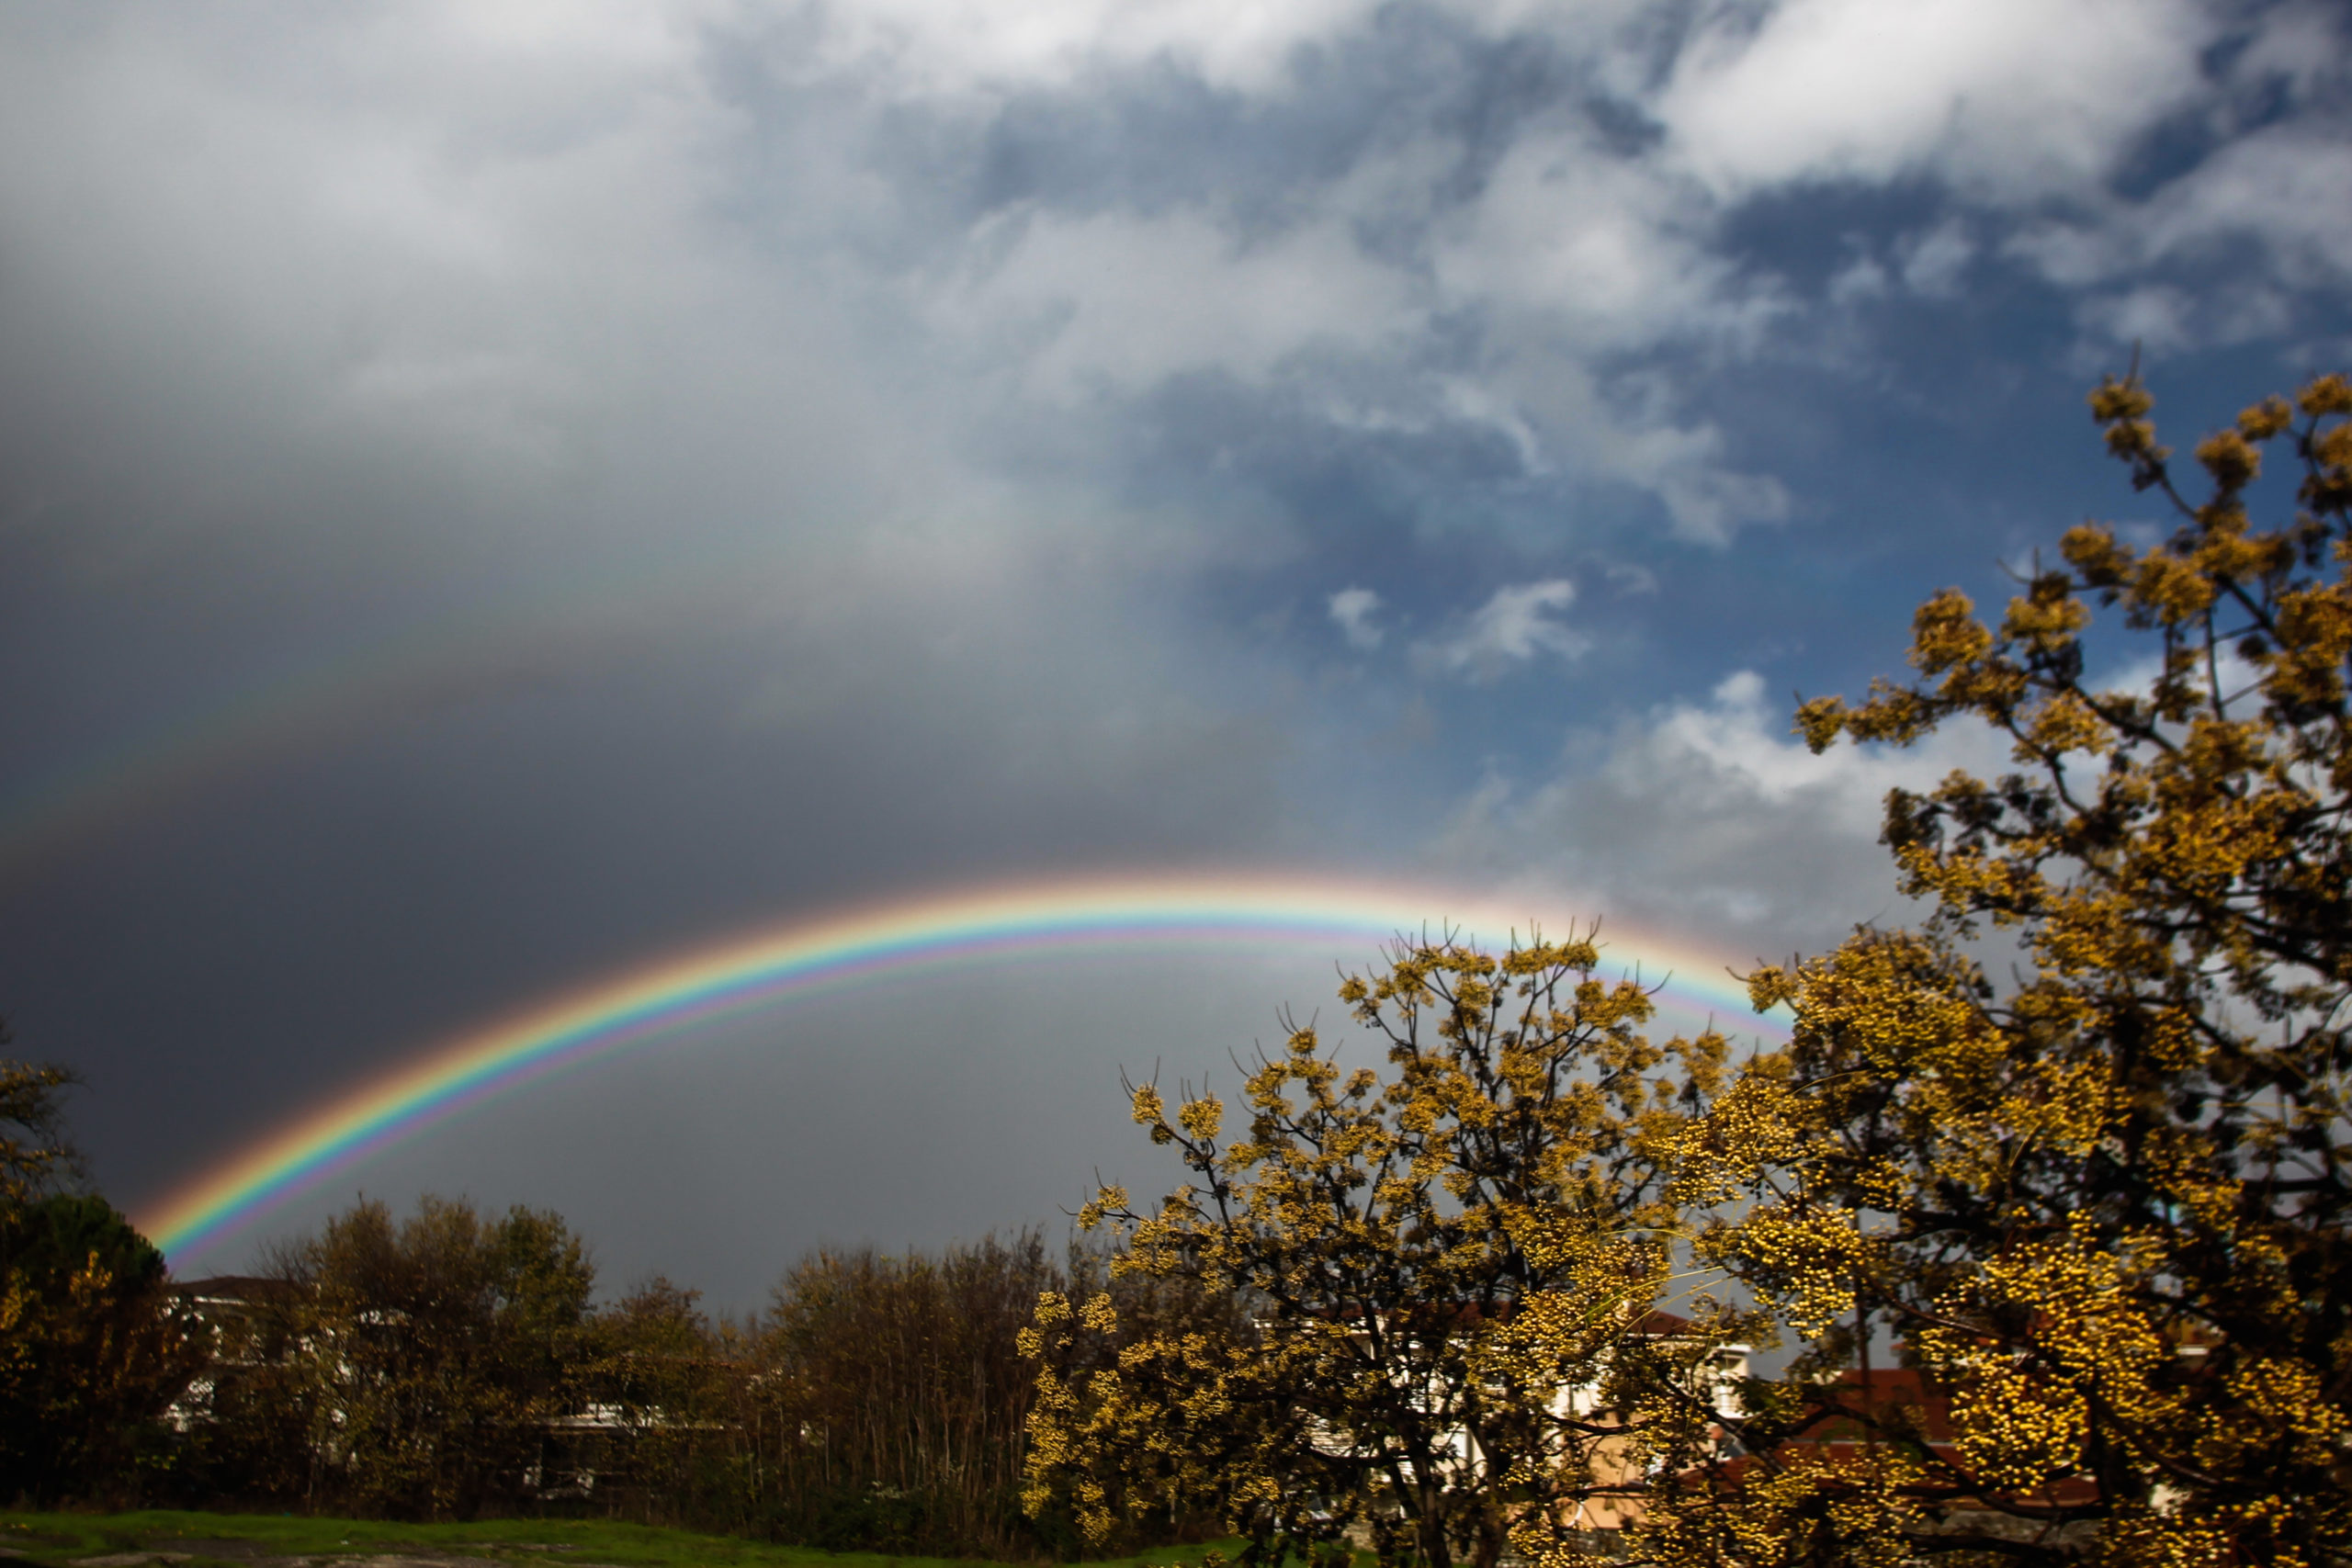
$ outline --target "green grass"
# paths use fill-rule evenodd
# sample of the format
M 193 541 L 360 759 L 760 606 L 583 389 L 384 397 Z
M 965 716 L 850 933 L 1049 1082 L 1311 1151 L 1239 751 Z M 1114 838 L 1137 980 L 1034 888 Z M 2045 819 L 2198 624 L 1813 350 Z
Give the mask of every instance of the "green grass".
M 635 1568 L 783 1568 L 821 1563 L 842 1568 L 979 1568 L 972 1560 L 839 1553 L 604 1520 L 498 1520 L 442 1524 L 407 1524 L 282 1515 L 236 1515 L 152 1510 L 112 1514 L 0 1512 L 0 1544 L 47 1563 L 137 1551 L 175 1551 L 183 1541 L 249 1541 L 266 1553 L 297 1556 L 344 1556 L 371 1552 L 440 1552 L 505 1558 L 518 1563 L 599 1563 Z M 1208 1545 L 1161 1548 L 1080 1568 L 1197 1568 Z M 1231 1558 L 1239 1542 L 1215 1542 Z

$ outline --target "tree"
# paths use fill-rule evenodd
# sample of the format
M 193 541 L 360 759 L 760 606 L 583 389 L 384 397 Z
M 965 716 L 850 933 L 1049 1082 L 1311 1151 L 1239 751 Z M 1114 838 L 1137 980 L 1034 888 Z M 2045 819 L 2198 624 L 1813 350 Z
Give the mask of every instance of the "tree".
M 139 1460 L 161 1458 L 161 1417 L 199 1364 L 185 1329 L 169 1313 L 163 1257 L 117 1211 L 96 1195 L 55 1194 L 0 1213 L 0 1474 L 12 1490 L 46 1502 L 71 1497 L 122 1498 L 137 1495 Z
M 956 1554 L 1029 1555 L 1036 1544 L 1020 1512 L 1023 1432 L 1032 1390 L 1016 1339 L 1041 1292 L 1065 1279 L 1035 1230 L 1024 1230 L 1005 1240 L 993 1235 L 931 1256 L 880 1257 L 872 1248 L 818 1252 L 801 1259 L 778 1286 L 759 1337 L 758 1358 L 768 1377 L 777 1442 L 773 1471 L 775 1525 L 788 1536 L 836 1550 L 926 1551 Z
M 65 1130 L 61 1095 L 77 1079 L 63 1067 L 0 1059 L 0 1474 L 9 1490 L 42 1500 L 134 1493 L 142 1441 L 161 1436 L 154 1424 L 186 1383 L 195 1363 L 185 1333 L 167 1313 L 163 1257 L 118 1213 L 98 1197 L 56 1190 L 80 1165 Z
M 553 1490 L 569 1482 L 609 1508 L 626 1507 L 645 1522 L 745 1528 L 748 1498 L 737 1415 L 745 1379 L 723 1331 L 700 1309 L 700 1294 L 656 1275 L 594 1316 L 590 1325 L 594 1348 L 583 1379 L 592 1420 L 568 1443 L 551 1445 L 542 1470 L 542 1485 Z
M 1797 721 L 1815 751 L 1839 739 L 1905 745 L 1951 721 L 1984 722 L 2010 741 L 2016 771 L 1889 796 L 1883 830 L 1908 892 L 1934 902 L 1918 931 L 1862 931 L 1833 953 L 1753 976 L 1757 1004 L 1794 1008 L 1794 1043 L 1751 1064 L 1696 1132 L 1691 1179 L 1756 1205 L 1707 1237 L 1706 1250 L 1821 1341 L 1813 1365 L 1739 1423 L 1751 1457 L 1699 1470 L 1649 1529 L 1649 1551 L 1679 1562 L 1890 1562 L 1964 1550 L 1980 1561 L 2321 1563 L 2352 1550 L 2352 386 L 2334 375 L 2256 405 L 2195 449 L 2205 480 L 2191 499 L 2147 418 L 2154 402 L 2135 376 L 2104 381 L 2090 400 L 2110 450 L 2181 519 L 2168 541 L 2139 547 L 2092 524 L 2064 536 L 2061 565 L 2033 570 L 1995 627 L 1957 591 L 1932 596 L 1915 617 L 1911 682 L 1804 704 Z M 1888 1332 L 1951 1410 L 1941 1433 L 1925 1398 L 1877 1400 L 1871 1378 L 1804 1382 Z M 2285 445 L 2300 467 L 2297 515 L 2267 532 L 2252 528 L 2247 503 L 2266 451 Z M 2149 657 L 2109 687 L 2086 678 L 2095 607 L 2115 608 Z M 1829 1415 L 1851 1440 L 1818 1440 Z
M 1033 1229 L 926 1253 L 821 1249 L 801 1258 L 777 1284 L 768 1312 L 752 1322 L 709 1319 L 693 1293 L 657 1277 L 594 1316 L 595 1353 L 584 1381 L 593 1417 L 549 1451 L 548 1480 L 593 1469 L 594 1505 L 630 1517 L 827 1547 L 1004 1561 L 1032 1558 L 1075 1540 L 1064 1519 L 1025 1520 L 1018 1495 L 1032 1380 L 1016 1341 L 1042 1289 L 1067 1290 L 1069 1278 Z
M 1288 1552 L 1344 1562 L 1343 1539 L 1368 1539 L 1384 1562 L 1493 1565 L 1507 1549 L 1566 1548 L 1582 1522 L 1638 1493 L 1647 1469 L 1696 1462 L 1713 1440 L 1715 1356 L 1747 1323 L 1703 1300 L 1696 1322 L 1662 1335 L 1654 1310 L 1676 1291 L 1683 1217 L 1670 1190 L 1679 1144 L 1715 1085 L 1727 1046 L 1715 1033 L 1654 1045 L 1644 1032 L 1653 1003 L 1637 981 L 1600 979 L 1600 950 L 1589 935 L 1487 955 L 1451 939 L 1398 945 L 1373 978 L 1348 977 L 1339 996 L 1385 1046 L 1390 1073 L 1344 1069 L 1312 1028 L 1293 1027 L 1280 1055 L 1260 1055 L 1245 1081 L 1246 1130 L 1228 1141 L 1218 1099 L 1187 1094 L 1171 1114 L 1157 1084 L 1133 1089 L 1134 1119 L 1181 1156 L 1189 1178 L 1156 1208 L 1137 1210 L 1123 1189 L 1104 1186 L 1079 1218 L 1115 1235 L 1114 1281 L 1176 1281 L 1243 1303 L 1247 1317 L 1223 1332 L 1202 1323 L 1125 1324 L 1116 1293 L 1043 1297 L 1024 1347 L 1039 1360 L 1026 1506 L 1072 1507 L 1091 1541 L 1107 1541 L 1123 1521 L 1212 1503 L 1269 1565 Z
M 284 1250 L 275 1263 L 280 1287 L 263 1304 L 288 1319 L 268 1337 L 290 1356 L 288 1367 L 269 1369 L 271 1393 L 282 1410 L 281 1441 L 299 1446 L 310 1462 L 311 1498 L 371 1513 L 420 1517 L 469 1517 L 517 1495 L 537 1462 L 548 1421 L 574 1410 L 591 1350 L 587 1317 L 594 1274 L 583 1246 L 554 1213 L 517 1206 L 492 1221 L 466 1202 L 425 1197 L 410 1219 L 396 1226 L 383 1203 L 366 1201 L 329 1221 L 320 1235 Z
M 78 1081 L 73 1073 L 61 1066 L 0 1058 L 0 1207 L 13 1208 L 28 1202 L 78 1168 L 78 1157 L 63 1129 L 62 1091 Z M 11 1043 L 6 1021 L 0 1021 L 0 1046 Z

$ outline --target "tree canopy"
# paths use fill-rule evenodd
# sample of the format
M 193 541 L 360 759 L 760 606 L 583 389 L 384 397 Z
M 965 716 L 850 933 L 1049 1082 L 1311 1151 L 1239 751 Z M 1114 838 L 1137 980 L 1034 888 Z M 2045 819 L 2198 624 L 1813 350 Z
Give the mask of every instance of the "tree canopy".
M 1950 1395 L 1948 1433 L 1928 1433 L 1918 1403 L 1832 1397 L 1855 1444 L 1793 1443 L 1804 1424 L 1766 1413 L 1744 1431 L 1755 1459 L 1705 1472 L 1657 1542 L 1679 1560 L 1775 1563 L 1961 1549 L 2023 1561 L 2077 1551 L 2114 1562 L 2323 1562 L 2352 1545 L 2346 1461 L 2352 1436 L 2352 1122 L 2348 1122 L 2352 754 L 2345 684 L 2352 649 L 2352 387 L 2334 375 L 2256 405 L 2195 448 L 2203 487 L 2187 494 L 2148 419 L 2154 400 L 2135 378 L 2106 381 L 2091 398 L 2110 450 L 2180 517 L 2170 538 L 2136 547 L 2102 525 L 2077 526 L 1990 626 L 1957 592 L 1932 596 L 1916 616 L 1911 682 L 1880 682 L 1863 703 L 1807 702 L 1797 720 L 1816 751 L 1841 739 L 1907 745 L 1942 724 L 1974 719 L 2007 738 L 2016 772 L 1888 797 L 1884 834 L 1907 891 L 1933 905 L 1917 931 L 1861 931 L 1834 953 L 1752 976 L 1756 1003 L 1794 1009 L 1794 1043 L 1751 1064 L 1704 1123 L 1699 1168 L 1755 1205 L 1706 1237 L 1706 1250 L 1808 1333 L 1833 1357 L 1860 1355 L 1883 1333 Z M 2257 531 L 2246 503 L 2265 451 L 2283 445 L 2300 468 L 2294 516 Z M 2096 606 L 2154 646 L 2103 686 L 2087 676 Z
M 1114 1279 L 1180 1280 L 1243 1303 L 1248 1323 L 1221 1336 L 1185 1323 L 1124 1335 L 1114 1294 L 1044 1299 L 1027 1345 L 1041 1362 L 1030 1465 L 1032 1509 L 1068 1499 L 1091 1540 L 1107 1541 L 1123 1518 L 1211 1501 L 1248 1538 L 1253 1562 L 1368 1540 L 1386 1561 L 1493 1565 L 1513 1541 L 1541 1549 L 1617 1515 L 1648 1467 L 1693 1463 L 1712 1440 L 1715 1357 L 1741 1323 L 1711 1303 L 1668 1332 L 1655 1310 L 1674 1291 L 1683 1220 L 1670 1190 L 1677 1151 L 1721 1074 L 1726 1042 L 1712 1033 L 1653 1043 L 1651 996 L 1634 980 L 1604 981 L 1590 933 L 1488 956 L 1450 939 L 1400 945 L 1379 973 L 1348 979 L 1339 995 L 1385 1045 L 1389 1072 L 1343 1067 L 1313 1028 L 1293 1028 L 1281 1054 L 1260 1055 L 1245 1082 L 1241 1128 L 1227 1137 L 1223 1103 L 1203 1092 L 1170 1109 L 1157 1084 L 1133 1089 L 1134 1119 L 1181 1156 L 1190 1179 L 1149 1208 L 1106 1186 L 1079 1218 L 1116 1231 Z
M 0 1058 L 0 1205 L 23 1205 L 78 1168 L 78 1156 L 64 1131 L 62 1091 L 77 1081 L 74 1074 L 62 1066 Z M 6 1024 L 0 1021 L 0 1046 L 10 1041 Z
M 481 1215 L 468 1202 L 427 1197 L 410 1218 L 396 1224 L 383 1203 L 364 1201 L 278 1257 L 281 1310 L 292 1314 L 289 1359 L 311 1414 L 308 1444 L 325 1472 L 319 1481 L 371 1511 L 425 1517 L 468 1517 L 491 1498 L 510 1495 L 538 1456 L 546 1422 L 578 1405 L 594 1272 L 583 1245 L 556 1215 L 518 1206 L 495 1218 Z
M 62 1066 L 0 1060 L 0 1472 L 10 1491 L 45 1500 L 72 1495 L 122 1495 L 136 1491 L 136 1468 L 160 1434 L 153 1425 L 196 1368 L 195 1352 L 168 1310 L 163 1258 L 120 1214 L 96 1195 L 62 1190 L 79 1164 L 64 1126 L 62 1091 L 77 1080 Z

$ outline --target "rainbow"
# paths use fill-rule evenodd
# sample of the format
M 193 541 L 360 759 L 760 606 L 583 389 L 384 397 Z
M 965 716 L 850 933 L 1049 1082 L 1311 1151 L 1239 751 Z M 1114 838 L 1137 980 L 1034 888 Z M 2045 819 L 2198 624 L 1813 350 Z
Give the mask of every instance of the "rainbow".
M 133 734 L 92 756 L 0 796 L 0 883 L 24 880 L 67 846 L 194 792 L 343 737 L 363 733 L 387 716 L 477 697 L 582 664 L 625 645 L 628 624 L 619 614 L 546 615 L 518 624 L 436 622 L 226 690 L 160 727 Z
M 595 981 L 459 1035 L 270 1132 L 174 1190 L 139 1218 L 140 1226 L 175 1261 L 206 1251 L 322 1182 L 469 1109 L 551 1077 L 728 1018 L 890 974 L 1076 952 L 1345 944 L 1350 958 L 1371 958 L 1367 945 L 1443 920 L 1467 938 L 1495 944 L 1532 926 L 1562 933 L 1571 921 L 1525 908 L 1505 916 L 1427 888 L 1317 880 L 1152 874 L 944 892 L 729 937 Z M 1710 1013 L 1754 1016 L 1722 956 L 1611 929 L 1603 933 L 1611 964 L 1664 983 L 1665 999 Z

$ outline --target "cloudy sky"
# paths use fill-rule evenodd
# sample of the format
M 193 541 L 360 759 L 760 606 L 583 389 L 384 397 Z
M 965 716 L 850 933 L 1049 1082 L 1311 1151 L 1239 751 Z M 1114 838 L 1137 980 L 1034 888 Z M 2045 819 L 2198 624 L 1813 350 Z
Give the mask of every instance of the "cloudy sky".
M 1898 666 L 1911 605 L 1947 583 L 1997 600 L 2012 566 L 2085 515 L 2156 523 L 2100 456 L 2083 393 L 2138 348 L 2176 444 L 2352 351 L 2352 37 L 2335 6 L 2154 0 L 869 0 L 146 6 L 59 0 L 0 12 L 0 982 L 17 1051 L 81 1069 L 74 1115 L 97 1185 L 133 1213 L 281 1121 L 487 1016 L 733 931 L 926 889 L 1115 869 L 1373 874 L 1594 912 L 1737 958 L 1814 947 L 1897 909 L 1873 833 L 1887 784 L 1984 755 L 1958 735 L 1926 757 L 1806 756 L 1786 733 L 1792 693 L 1850 692 Z M 570 1078 L 442 1128 L 182 1269 L 226 1269 L 364 1190 L 402 1203 L 423 1188 L 558 1207 L 594 1239 L 612 1285 L 660 1269 L 741 1306 L 820 1239 L 923 1245 L 1060 1213 L 1094 1171 L 1158 1179 L 1121 1115 L 1119 1069 L 1205 1070 L 1328 991 L 1333 953 L 1034 964 L 832 996 Z

